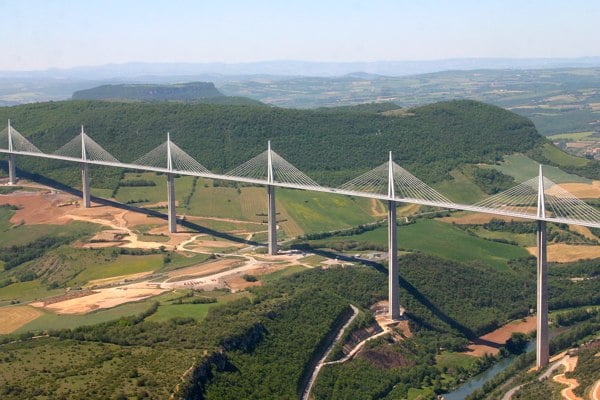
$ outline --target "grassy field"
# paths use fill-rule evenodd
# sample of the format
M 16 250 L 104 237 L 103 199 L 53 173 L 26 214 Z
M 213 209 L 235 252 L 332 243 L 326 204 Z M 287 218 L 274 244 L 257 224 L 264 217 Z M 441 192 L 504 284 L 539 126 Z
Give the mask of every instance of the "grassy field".
M 313 232 L 320 232 L 351 227 L 375 221 L 370 212 L 371 208 L 369 199 L 349 197 L 316 192 L 308 192 L 296 190 L 283 190 L 277 190 L 277 195 L 287 212 L 306 233 Z
M 518 183 L 523 182 L 537 176 L 538 174 L 539 164 L 535 161 L 523 155 L 517 154 L 515 155 L 505 156 L 504 161 L 499 165 L 490 166 L 505 174 L 513 177 Z M 575 182 L 584 183 L 590 183 L 591 180 L 571 174 L 565 173 L 556 167 L 550 166 L 544 166 L 544 176 L 557 183 Z
M 214 186 L 213 182 L 209 180 L 199 180 L 186 212 L 191 215 L 225 218 L 246 221 L 260 222 L 267 218 L 264 216 L 267 211 L 267 201 L 266 190 L 261 187 L 238 187 Z
M 491 231 L 487 230 L 480 226 L 471 230 L 478 236 L 483 238 L 492 239 L 497 239 L 516 242 L 520 246 L 527 247 L 536 246 L 536 238 L 534 234 L 528 234 L 526 233 L 520 234 L 509 232 L 495 231 Z
M 101 198 L 105 199 L 109 199 L 112 197 L 113 189 L 93 188 L 94 187 L 90 188 L 90 192 L 92 196 Z
M 563 151 L 556 147 L 549 144 L 545 144 L 543 148 L 543 154 L 546 158 L 555 163 L 559 165 L 564 166 L 582 167 L 588 164 L 589 160 L 579 157 L 574 156 Z
M 157 186 L 120 186 L 115 197 L 117 201 L 125 203 L 132 203 L 136 204 L 166 202 L 167 200 L 167 179 L 165 175 L 158 175 L 154 173 L 147 172 L 145 173 L 126 173 L 122 182 L 137 180 L 153 181 Z M 175 177 L 175 198 L 181 202 L 190 192 L 194 178 L 189 176 Z
M 445 351 L 436 356 L 436 365 L 441 368 L 446 368 L 450 369 L 459 367 L 464 369 L 468 369 L 476 363 L 477 359 L 476 357 L 470 356 L 463 353 L 460 353 Z
M 23 326 L 15 332 L 18 333 L 30 331 L 37 332 L 45 331 L 51 329 L 69 329 L 79 327 L 77 326 L 91 325 L 114 320 L 127 316 L 137 315 L 147 310 L 157 298 L 156 297 L 136 302 L 123 304 L 113 308 L 100 310 L 82 315 L 72 314 L 58 315 L 48 311 L 42 310 L 44 314 L 31 322 Z
M 449 173 L 454 179 L 441 182 L 435 185 L 434 188 L 449 199 L 462 204 L 472 204 L 482 199 L 487 196 L 483 191 L 459 170 L 454 170 Z
M 412 224 L 398 227 L 398 245 L 399 249 L 422 252 L 461 262 L 478 262 L 490 265 L 499 270 L 505 269 L 508 260 L 526 257 L 530 254 L 524 249 L 517 246 L 489 241 L 472 235 L 449 224 L 433 220 L 424 219 Z M 342 239 L 364 241 L 383 245 L 387 244 L 387 228 L 385 226 L 362 234 L 346 237 L 338 237 Z
M 260 280 L 266 283 L 270 283 L 279 279 L 286 276 L 299 272 L 306 270 L 306 267 L 299 265 L 293 265 L 284 269 L 268 274 L 260 276 Z
M 585 132 L 574 132 L 557 134 L 549 136 L 548 135 L 548 139 L 553 140 L 581 140 L 589 137 L 593 135 L 595 133 L 591 131 L 587 131 Z
M 64 293 L 64 289 L 58 289 L 50 290 L 38 279 L 25 282 L 17 282 L 5 287 L 0 288 L 0 305 L 5 305 L 7 302 L 14 301 L 24 302 L 47 297 L 59 294 Z
M 88 266 L 70 282 L 74 285 L 79 284 L 83 284 L 93 280 L 113 277 L 157 270 L 162 267 L 163 257 L 161 254 L 135 256 L 131 255 L 120 255 L 114 260 L 102 263 L 95 263 Z
M 170 294 L 171 299 L 162 298 L 159 306 L 156 312 L 146 319 L 147 321 L 160 322 L 166 321 L 175 318 L 192 318 L 196 320 L 201 320 L 205 318 L 210 308 L 220 304 L 224 304 L 249 295 L 244 292 L 231 293 L 220 291 L 215 291 L 199 293 L 193 293 L 194 297 L 183 297 L 181 304 L 172 300 L 175 298 L 180 298 L 188 293 L 188 291 L 177 291 Z M 218 302 L 205 304 L 193 304 L 189 302 L 194 298 L 199 296 L 206 297 L 214 297 Z

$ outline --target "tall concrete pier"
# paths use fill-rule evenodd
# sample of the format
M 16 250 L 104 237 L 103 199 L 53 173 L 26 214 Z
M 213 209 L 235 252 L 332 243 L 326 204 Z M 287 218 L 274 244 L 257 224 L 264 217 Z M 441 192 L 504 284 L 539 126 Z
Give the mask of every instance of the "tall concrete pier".
M 548 325 L 548 300 L 547 277 L 546 238 L 546 221 L 537 221 L 537 322 L 537 335 L 536 358 L 536 364 L 538 369 L 545 367 L 549 362 L 549 348 Z
M 536 365 L 538 369 L 545 367 L 549 362 L 549 347 L 548 324 L 548 299 L 547 276 L 546 222 L 541 219 L 537 221 L 537 320 L 536 318 L 537 328 Z M 546 218 L 545 208 L 544 186 L 542 165 L 539 165 L 537 218 Z
M 396 214 L 396 203 L 393 201 L 388 201 L 388 265 L 389 283 L 388 281 L 389 291 L 388 295 L 389 301 L 389 307 L 388 312 L 390 319 L 394 320 L 399 319 L 400 315 L 399 296 L 399 271 L 397 251 L 397 237 Z
M 170 233 L 176 233 L 177 231 L 176 210 L 175 193 L 174 174 L 171 173 L 167 173 L 167 180 L 168 202 L 168 225 Z
M 9 154 L 8 157 L 8 168 L 9 182 L 8 180 L 9 185 L 15 185 L 17 181 L 16 172 L 16 161 L 15 154 Z
M 170 233 L 177 233 L 176 208 L 175 189 L 174 178 L 174 174 L 169 171 L 173 171 L 173 164 L 171 148 L 170 134 L 168 131 L 167 136 L 167 168 L 169 172 L 167 174 L 167 181 L 168 203 L 168 227 Z
M 82 202 L 84 208 L 89 208 L 91 203 L 90 200 L 90 183 L 89 168 L 89 164 L 84 162 L 81 167 L 82 177 Z
M 278 253 L 277 232 L 276 212 L 275 199 L 275 187 L 271 185 L 267 186 L 268 192 L 268 255 L 275 255 Z

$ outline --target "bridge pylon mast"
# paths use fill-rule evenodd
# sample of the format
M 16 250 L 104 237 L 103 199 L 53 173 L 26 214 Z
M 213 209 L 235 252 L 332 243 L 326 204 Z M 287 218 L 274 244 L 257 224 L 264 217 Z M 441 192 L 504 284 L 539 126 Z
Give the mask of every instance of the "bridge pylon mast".
M 174 182 L 173 165 L 171 147 L 170 134 L 168 131 L 167 136 L 167 180 L 168 202 L 168 225 L 170 233 L 177 233 L 176 209 L 175 188 Z
M 85 144 L 85 136 L 84 127 L 82 124 L 81 129 L 81 156 L 82 162 L 81 166 L 82 178 L 82 202 L 84 208 L 90 208 L 91 203 L 90 200 L 90 184 L 89 165 L 87 161 L 87 154 Z
M 388 276 L 389 280 L 388 284 L 389 288 L 388 299 L 389 303 L 388 314 L 390 319 L 395 320 L 400 319 L 399 293 L 399 268 L 398 264 L 396 212 L 395 190 L 392 153 L 390 150 L 389 155 L 388 186 Z
M 543 169 L 541 163 L 539 167 L 537 211 L 537 244 L 537 311 L 536 320 L 537 328 L 536 359 L 536 365 L 539 370 L 549 364 L 549 347 L 548 324 L 548 299 L 547 276 L 547 250 L 546 221 L 542 219 L 546 217 L 545 206 Z
M 9 118 L 8 123 L 7 131 L 8 137 L 8 152 L 9 150 L 8 159 L 8 166 L 9 182 L 8 180 L 9 185 L 15 185 L 17 180 L 16 173 L 16 157 L 13 151 L 14 151 L 12 137 L 12 131 L 11 124 Z
M 276 212 L 275 192 L 273 166 L 270 141 L 268 141 L 267 162 L 267 178 L 268 186 L 267 184 L 268 200 L 268 255 L 276 255 L 278 252 L 277 233 Z

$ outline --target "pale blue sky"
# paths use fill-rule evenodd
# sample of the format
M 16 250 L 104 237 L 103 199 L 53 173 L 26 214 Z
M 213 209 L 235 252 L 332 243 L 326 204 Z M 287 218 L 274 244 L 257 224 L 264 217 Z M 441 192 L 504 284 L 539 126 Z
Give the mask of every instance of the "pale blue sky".
M 149 62 L 244 62 L 274 60 L 340 61 L 423 60 L 474 57 L 508 57 L 515 58 L 600 56 L 600 1 L 596 0 L 489 0 L 409 0 L 330 0 L 247 1 L 235 0 L 188 1 L 78 0 L 0 0 L 0 70 L 28 70 L 138 61 Z

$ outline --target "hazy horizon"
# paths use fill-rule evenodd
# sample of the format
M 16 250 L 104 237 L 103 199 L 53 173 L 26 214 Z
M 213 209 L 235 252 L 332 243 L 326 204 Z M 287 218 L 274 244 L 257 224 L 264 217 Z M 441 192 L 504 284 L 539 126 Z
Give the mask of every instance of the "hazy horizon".
M 17 2 L 3 2 L 0 9 L 6 17 L 0 25 L 0 35 L 4 53 L 0 65 L 1 71 L 43 71 L 48 69 L 133 63 L 214 63 L 236 64 L 270 61 L 337 62 L 416 62 L 459 59 L 529 59 L 598 57 L 600 33 L 595 27 L 600 15 L 600 3 L 575 0 L 566 5 L 559 1 L 529 1 L 480 2 L 473 0 L 462 0 L 454 2 L 429 1 L 405 3 L 388 0 L 322 2 L 311 0 L 300 2 L 252 1 L 200 2 L 184 0 L 176 2 L 112 1 L 88 1 L 84 2 L 25 0 Z

